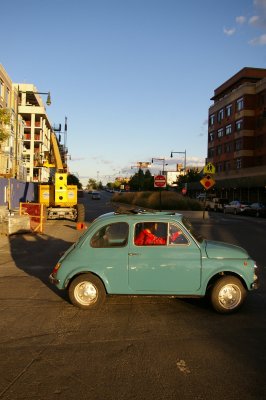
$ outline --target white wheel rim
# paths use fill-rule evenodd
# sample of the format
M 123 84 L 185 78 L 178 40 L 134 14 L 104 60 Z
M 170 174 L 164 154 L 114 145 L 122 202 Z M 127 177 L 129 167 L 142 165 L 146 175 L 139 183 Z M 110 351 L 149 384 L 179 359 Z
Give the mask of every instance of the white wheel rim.
M 226 284 L 228 285 L 223 286 L 219 292 L 218 297 L 219 303 L 223 308 L 228 309 L 233 309 L 238 306 L 241 301 L 242 296 L 241 291 L 237 285 L 231 284 Z
M 97 301 L 98 293 L 96 288 L 92 283 L 87 281 L 83 281 L 78 284 L 75 288 L 74 292 L 74 296 L 78 303 L 79 303 L 83 305 L 89 305 L 93 304 Z

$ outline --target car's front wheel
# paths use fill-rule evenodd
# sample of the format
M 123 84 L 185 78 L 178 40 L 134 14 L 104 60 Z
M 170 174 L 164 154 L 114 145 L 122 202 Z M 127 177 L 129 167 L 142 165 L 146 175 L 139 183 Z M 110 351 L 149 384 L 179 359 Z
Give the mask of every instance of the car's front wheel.
M 219 313 L 228 314 L 236 311 L 240 308 L 244 301 L 246 297 L 246 290 L 243 285 L 239 279 L 233 276 L 224 276 L 217 281 L 212 288 L 211 293 L 211 302 L 214 309 Z
M 106 296 L 106 292 L 103 284 L 101 280 L 92 274 L 88 273 L 86 274 L 82 274 L 76 277 L 71 283 L 68 290 L 71 303 L 76 306 L 83 309 L 87 309 L 98 308 L 104 301 Z

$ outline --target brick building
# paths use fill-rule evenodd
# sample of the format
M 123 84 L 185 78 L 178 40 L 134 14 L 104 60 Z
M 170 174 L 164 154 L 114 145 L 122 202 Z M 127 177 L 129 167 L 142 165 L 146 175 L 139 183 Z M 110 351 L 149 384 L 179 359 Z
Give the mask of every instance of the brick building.
M 223 198 L 256 201 L 266 201 L 266 78 L 266 69 L 252 68 L 244 68 L 214 90 L 213 104 L 209 109 L 208 142 L 208 151 L 207 160 L 216 166 L 216 189 Z

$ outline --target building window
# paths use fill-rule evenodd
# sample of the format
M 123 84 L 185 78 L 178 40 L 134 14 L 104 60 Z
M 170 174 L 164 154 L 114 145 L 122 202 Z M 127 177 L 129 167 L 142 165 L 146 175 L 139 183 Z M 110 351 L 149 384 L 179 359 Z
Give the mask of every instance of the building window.
M 231 143 L 229 143 L 225 145 L 225 151 L 226 153 L 230 153 L 231 151 Z
M 218 111 L 218 122 L 221 122 L 223 120 L 224 116 L 224 109 L 222 109 Z
M 210 148 L 208 151 L 208 158 L 213 158 L 214 156 L 214 148 Z
M 240 158 L 236 160 L 236 167 L 237 169 L 241 169 L 241 167 L 242 163 Z
M 228 135 L 232 133 L 232 125 L 230 124 L 231 125 L 227 125 L 225 129 L 225 134 Z
M 241 131 L 239 130 L 243 129 L 243 119 L 239 119 L 241 120 L 237 120 L 235 124 L 236 126 L 236 131 Z
M 226 111 L 226 117 L 230 117 L 232 114 L 232 104 L 228 105 L 227 105 L 225 109 Z
M 224 167 L 225 171 L 229 171 L 231 169 L 231 165 L 230 161 L 226 161 Z
M 222 147 L 220 144 L 217 148 L 217 155 L 221 155 L 222 153 Z
M 235 143 L 235 150 L 238 151 L 242 149 L 242 140 L 237 140 Z
M 217 166 L 217 171 L 218 173 L 223 171 L 223 167 L 221 163 L 220 162 Z
M 9 104 L 10 92 L 9 88 L 6 88 L 5 99 L 6 105 L 8 108 Z
M 236 103 L 236 107 L 237 111 L 242 111 L 240 110 L 244 109 L 244 100 L 245 99 L 241 98 L 237 100 Z
M 215 114 L 211 114 L 213 115 L 210 115 L 209 120 L 209 126 L 213 126 L 215 122 Z
M 4 98 L 4 84 L 2 80 L 0 78 L 0 97 L 3 98 Z
M 213 141 L 215 137 L 215 133 L 214 132 L 210 132 L 209 135 L 209 141 L 212 142 Z
M 219 129 L 217 134 L 218 138 L 224 137 L 223 136 L 223 128 L 222 128 L 220 129 Z

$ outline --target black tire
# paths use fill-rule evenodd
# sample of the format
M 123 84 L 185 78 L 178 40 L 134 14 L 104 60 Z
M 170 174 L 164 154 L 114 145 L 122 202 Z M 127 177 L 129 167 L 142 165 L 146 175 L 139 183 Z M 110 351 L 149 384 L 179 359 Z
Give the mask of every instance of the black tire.
M 77 206 L 77 215 L 76 222 L 84 222 L 85 220 L 85 209 L 84 204 L 80 203 L 78 203 Z
M 82 309 L 95 309 L 100 307 L 104 303 L 106 296 L 106 292 L 103 284 L 101 280 L 92 274 L 86 273 L 87 274 L 82 274 L 76 277 L 71 283 L 68 290 L 70 300 L 72 304 Z
M 241 281 L 237 278 L 233 276 L 224 276 L 215 282 L 214 286 L 212 287 L 210 299 L 213 307 L 216 311 L 223 314 L 227 314 L 232 313 L 238 310 L 242 305 L 246 297 L 246 290 L 243 285 Z

